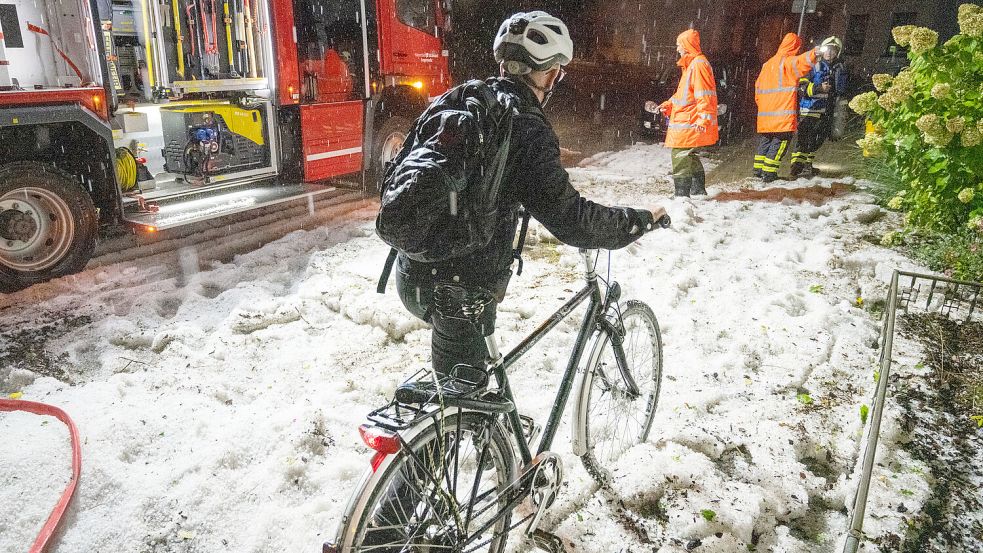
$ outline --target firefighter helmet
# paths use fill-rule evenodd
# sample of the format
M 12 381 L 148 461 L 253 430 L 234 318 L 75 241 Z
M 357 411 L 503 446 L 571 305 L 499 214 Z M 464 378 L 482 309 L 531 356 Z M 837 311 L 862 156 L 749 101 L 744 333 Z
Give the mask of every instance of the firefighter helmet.
M 843 43 L 838 37 L 834 36 L 830 36 L 824 40 L 821 44 L 822 47 L 827 47 L 832 46 L 836 48 L 838 53 L 842 51 Z
M 573 57 L 573 43 L 566 25 L 561 20 L 542 11 L 525 12 L 515 14 L 501 24 L 494 43 L 494 53 L 496 61 L 505 64 L 506 72 L 516 75 L 526 74 L 534 70 L 546 70 L 558 64 L 567 65 Z

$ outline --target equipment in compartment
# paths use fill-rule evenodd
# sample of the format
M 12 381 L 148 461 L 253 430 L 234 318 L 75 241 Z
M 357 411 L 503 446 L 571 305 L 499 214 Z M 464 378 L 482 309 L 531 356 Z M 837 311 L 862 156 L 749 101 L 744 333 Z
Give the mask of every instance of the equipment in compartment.
M 259 168 L 268 167 L 270 162 L 269 146 L 265 136 L 264 109 L 260 106 L 249 106 L 220 102 L 184 102 L 163 106 L 160 111 L 163 130 L 165 171 L 181 175 L 192 184 L 204 184 L 208 177 Z
M 114 85 L 119 94 L 131 98 L 145 98 L 149 97 L 149 91 L 145 85 L 146 70 L 145 49 L 140 40 L 137 29 L 136 15 L 132 7 L 128 4 L 113 4 L 113 19 L 108 25 L 104 25 L 104 31 L 110 35 L 104 39 L 112 44 L 110 59 L 115 69 Z
M 146 167 L 146 159 L 136 157 L 131 149 L 127 147 L 118 147 L 115 151 L 115 164 L 118 187 L 125 193 L 130 193 L 136 190 L 144 191 L 155 188 L 155 180 Z M 140 145 L 136 145 L 137 150 L 140 151 Z
M 171 82 L 200 81 L 218 81 L 228 79 L 259 78 L 260 68 L 258 57 L 263 53 L 256 51 L 260 44 L 260 2 L 245 0 L 160 0 L 159 18 L 162 22 L 161 46 Z

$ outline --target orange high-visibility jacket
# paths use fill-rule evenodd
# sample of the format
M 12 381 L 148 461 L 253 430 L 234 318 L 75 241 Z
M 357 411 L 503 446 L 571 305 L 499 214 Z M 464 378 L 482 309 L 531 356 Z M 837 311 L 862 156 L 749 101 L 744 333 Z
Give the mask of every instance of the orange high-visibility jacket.
M 796 56 L 803 42 L 795 33 L 787 33 L 783 39 L 777 53 L 764 64 L 755 84 L 755 100 L 758 108 L 757 131 L 761 133 L 794 132 L 797 128 L 798 105 L 797 100 L 797 84 L 800 78 L 808 74 L 817 57 L 816 48 Z
M 661 104 L 660 108 L 669 118 L 669 126 L 664 146 L 672 148 L 688 148 L 711 145 L 718 141 L 717 102 L 715 80 L 710 63 L 701 51 L 699 33 L 694 30 L 686 30 L 677 37 L 677 44 L 682 46 L 685 52 L 678 63 L 682 69 L 682 75 L 676 92 L 671 99 Z

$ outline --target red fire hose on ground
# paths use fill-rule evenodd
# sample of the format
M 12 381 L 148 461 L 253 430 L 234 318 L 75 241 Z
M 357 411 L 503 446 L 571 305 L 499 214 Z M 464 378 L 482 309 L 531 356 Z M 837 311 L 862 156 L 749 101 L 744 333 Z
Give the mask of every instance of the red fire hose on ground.
M 29 553 L 40 553 L 44 551 L 57 528 L 63 515 L 72 499 L 80 476 L 81 466 L 81 453 L 77 427 L 69 416 L 60 408 L 37 402 L 18 400 L 0 399 L 0 412 L 23 411 L 38 415 L 55 417 L 66 425 L 69 430 L 72 453 L 72 478 L 49 516 L 37 538 L 29 550 Z

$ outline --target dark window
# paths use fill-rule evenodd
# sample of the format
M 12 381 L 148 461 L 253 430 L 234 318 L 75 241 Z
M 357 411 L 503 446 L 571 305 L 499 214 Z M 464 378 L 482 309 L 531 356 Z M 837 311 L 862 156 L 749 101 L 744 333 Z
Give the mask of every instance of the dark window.
M 307 102 L 319 102 L 342 101 L 364 97 L 363 52 L 360 0 L 295 0 L 295 19 L 300 67 L 302 78 L 302 99 Z
M 862 54 L 864 48 L 869 20 L 869 15 L 865 14 L 859 15 L 851 15 L 848 22 L 845 39 L 844 50 L 844 55 L 858 56 Z
M 892 13 L 890 29 L 889 28 L 888 48 L 883 55 L 889 56 L 907 53 L 907 48 L 898 45 L 893 39 L 893 35 L 890 31 L 898 26 L 907 25 L 911 25 L 915 23 L 917 19 L 917 12 L 897 12 Z
M 397 15 L 400 21 L 407 25 L 432 35 L 437 35 L 436 27 L 437 25 L 434 0 L 397 0 L 396 5 Z
M 23 48 L 24 44 L 17 12 L 15 5 L 7 4 L 0 4 L 0 27 L 3 31 L 5 48 Z

